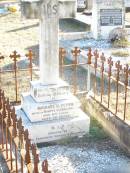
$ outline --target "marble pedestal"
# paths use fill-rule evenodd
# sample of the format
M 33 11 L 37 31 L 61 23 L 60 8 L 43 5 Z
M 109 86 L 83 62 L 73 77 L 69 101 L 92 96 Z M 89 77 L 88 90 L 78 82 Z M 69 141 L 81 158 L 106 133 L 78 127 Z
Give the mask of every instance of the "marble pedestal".
M 59 80 L 60 81 L 56 84 L 50 85 L 44 85 L 39 82 L 40 81 L 32 82 L 31 83 L 31 88 L 30 93 L 23 93 L 22 96 L 22 102 L 21 107 L 16 107 L 16 111 L 18 116 L 22 118 L 24 126 L 29 130 L 30 137 L 32 141 L 32 142 L 36 143 L 49 142 L 58 140 L 64 138 L 77 136 L 81 137 L 89 132 L 89 128 L 90 120 L 88 116 L 80 109 L 80 103 L 78 99 L 70 93 L 69 85 L 63 81 Z

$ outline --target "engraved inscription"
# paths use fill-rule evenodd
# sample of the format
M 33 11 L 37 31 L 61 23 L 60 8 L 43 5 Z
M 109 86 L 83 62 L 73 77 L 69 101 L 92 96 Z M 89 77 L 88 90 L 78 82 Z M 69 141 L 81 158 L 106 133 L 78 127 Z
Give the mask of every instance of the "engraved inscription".
M 122 25 L 122 9 L 101 9 L 100 12 L 100 20 L 101 26 L 111 26 Z
M 54 4 L 52 0 L 51 0 L 47 3 L 44 3 L 42 6 L 42 10 L 44 14 L 47 18 L 52 18 L 56 16 L 58 12 L 58 3 L 56 4 Z

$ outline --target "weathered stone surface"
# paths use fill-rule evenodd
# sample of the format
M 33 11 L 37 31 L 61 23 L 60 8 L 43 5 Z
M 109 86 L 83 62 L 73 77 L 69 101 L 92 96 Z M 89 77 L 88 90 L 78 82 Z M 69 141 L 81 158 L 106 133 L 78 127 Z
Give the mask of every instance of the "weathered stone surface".
M 71 95 L 72 96 L 67 98 L 69 99 L 51 101 L 45 102 L 41 102 L 39 103 L 34 100 L 28 93 L 24 93 L 23 95 L 22 93 L 22 108 L 32 123 L 33 122 L 41 121 L 52 120 L 58 120 L 62 119 L 73 118 L 77 116 L 77 110 L 80 106 L 80 104 L 79 100 L 75 97 Z
M 70 89 L 69 85 L 65 82 L 61 80 L 58 80 L 60 81 L 56 84 L 58 85 L 44 85 L 39 81 L 31 81 L 31 95 L 35 100 L 35 101 L 39 102 L 50 101 L 54 100 L 67 99 L 65 98 L 69 97 L 70 93 Z
M 59 38 L 58 40 L 59 32 L 58 34 L 59 26 L 59 22 L 60 12 L 63 18 L 66 14 L 68 18 L 71 12 L 71 16 L 74 16 L 73 10 L 76 7 L 70 6 L 71 0 L 41 0 L 41 5 L 36 8 L 36 4 L 40 2 L 33 0 L 33 4 L 31 0 L 24 0 L 29 3 L 31 11 L 31 16 L 37 17 L 40 10 L 40 17 L 39 15 L 40 23 L 40 59 L 40 82 L 31 82 L 31 94 L 22 94 L 22 109 L 25 111 L 23 112 L 20 110 L 17 112 L 22 118 L 25 128 L 28 128 L 33 142 L 37 143 L 53 141 L 67 137 L 76 136 L 82 136 L 87 133 L 88 133 L 89 129 L 90 120 L 88 116 L 83 113 L 79 108 L 80 107 L 80 103 L 78 99 L 69 93 L 69 86 L 66 84 L 59 84 Z M 72 0 L 74 4 L 77 1 Z M 68 9 L 69 11 L 67 15 Z M 23 7 L 26 8 L 26 6 Z
M 44 2 L 45 3 L 46 3 L 45 0 L 21 0 L 21 8 L 23 17 L 25 17 L 27 19 L 37 19 L 42 17 L 42 12 L 41 8 Z M 58 0 L 58 4 L 59 12 L 58 14 L 59 18 L 70 18 L 75 17 L 77 9 L 77 5 L 76 0 Z M 48 5 L 49 13 L 50 11 L 50 6 Z M 55 11 L 55 6 L 54 9 Z
M 90 120 L 88 116 L 80 110 L 77 112 L 79 116 L 75 118 L 68 120 L 50 121 L 46 122 L 44 121 L 35 123 L 31 123 L 28 119 L 26 115 L 21 111 L 20 107 L 16 107 L 16 112 L 18 116 L 18 117 L 22 117 L 23 123 L 26 129 L 27 127 L 29 131 L 30 137 L 33 143 L 39 143 L 55 141 L 57 140 L 76 136 L 81 137 L 89 132 L 89 128 Z
M 59 79 L 59 42 L 58 38 L 59 22 L 59 18 L 62 17 L 62 18 L 69 17 L 74 17 L 76 13 L 76 0 L 59 0 L 61 1 L 55 0 L 40 0 L 42 1 L 34 0 L 22 0 L 22 11 L 23 15 L 27 18 L 39 18 L 40 20 L 40 81 L 44 84 L 56 84 Z

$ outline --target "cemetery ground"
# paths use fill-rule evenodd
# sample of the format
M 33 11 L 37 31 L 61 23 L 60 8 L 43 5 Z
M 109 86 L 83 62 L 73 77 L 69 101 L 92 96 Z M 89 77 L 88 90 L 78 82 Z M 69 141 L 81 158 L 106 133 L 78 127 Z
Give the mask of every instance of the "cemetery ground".
M 47 157 L 50 165 L 50 166 L 55 173 L 105 173 L 110 172 L 111 169 L 115 171 L 115 173 L 120 169 L 120 171 L 124 171 L 124 167 L 129 166 L 130 162 L 130 157 L 120 149 L 108 136 L 101 127 L 96 121 L 92 119 L 91 122 L 90 135 L 80 139 L 66 140 L 59 141 L 59 142 L 52 145 L 44 146 L 39 146 L 41 153 L 41 159 L 43 160 Z M 1 42 L 0 47 L 0 52 L 7 57 L 11 54 L 12 51 L 17 50 L 17 52 L 24 56 L 28 49 L 32 48 L 34 52 L 38 52 L 38 39 L 39 41 L 38 34 L 38 20 L 21 20 L 20 13 L 11 13 L 13 14 L 0 15 L 0 38 Z M 10 87 L 11 80 L 9 83 L 6 79 L 7 79 L 7 75 L 2 77 L 2 83 L 6 83 L 7 89 L 10 93 L 9 97 L 11 98 L 13 91 Z M 7 68 L 9 68 L 11 62 L 10 58 L 7 58 L 2 65 Z M 23 79 L 21 82 L 24 86 L 23 82 L 25 82 L 23 76 L 27 76 L 25 72 L 21 72 L 20 76 L 20 80 Z M 38 53 L 35 53 L 35 58 L 33 61 L 36 67 L 38 64 Z M 18 64 L 21 66 L 26 66 L 26 64 L 23 57 L 23 61 Z M 37 78 L 38 74 L 34 74 L 34 78 Z M 28 86 L 23 89 L 28 90 Z M 29 77 L 27 80 L 29 81 Z M 3 166 L 2 162 L 0 162 Z M 4 173 L 7 171 L 3 171 Z M 103 48 L 100 49 L 103 50 Z

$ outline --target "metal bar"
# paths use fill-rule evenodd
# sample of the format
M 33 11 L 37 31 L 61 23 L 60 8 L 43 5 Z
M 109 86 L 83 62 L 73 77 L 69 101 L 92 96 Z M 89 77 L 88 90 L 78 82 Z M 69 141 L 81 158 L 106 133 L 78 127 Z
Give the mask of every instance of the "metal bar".
M 127 90 L 128 82 L 128 81 L 130 73 L 129 65 L 127 63 L 125 69 L 124 67 L 125 79 L 125 95 L 124 108 L 124 113 L 123 118 L 125 122 L 126 116 L 127 102 L 127 94 L 128 88 Z
M 17 96 L 18 94 L 18 90 L 17 77 L 17 68 L 16 61 L 14 61 L 14 67 L 15 79 L 15 88 L 16 94 L 15 92 L 16 96 L 16 103 L 18 100 Z
M 15 148 L 15 165 L 16 173 L 18 173 L 18 161 L 17 152 L 17 148 L 16 144 L 14 144 Z
M 11 171 L 13 169 L 13 165 L 12 156 L 12 135 L 10 133 L 10 165 L 11 163 L 10 167 L 11 165 Z
M 73 64 L 74 62 L 73 71 L 74 71 L 73 76 L 73 80 L 74 84 L 73 82 L 74 89 L 74 93 L 73 91 L 74 95 L 76 95 L 77 89 L 77 74 L 76 76 L 77 72 L 77 68 L 78 60 L 78 56 L 79 56 L 81 51 L 80 50 L 78 47 L 75 47 L 71 52 L 74 58 Z
M 8 129 L 6 124 L 6 130 L 5 128 L 6 132 L 5 135 L 6 147 L 6 159 L 8 159 Z
M 101 104 L 103 100 L 104 90 L 104 67 L 105 57 L 103 52 L 101 56 L 100 55 L 101 63 L 101 94 L 100 96 L 101 100 Z
M 124 109 L 124 113 L 123 118 L 124 122 L 126 118 L 126 112 L 127 106 L 126 108 L 127 104 L 127 87 L 125 85 L 125 96 Z
M 23 163 L 23 159 L 21 154 L 21 173 L 23 173 L 24 169 L 23 171 L 23 165 L 24 167 Z
M 120 66 L 120 61 L 117 61 L 117 63 L 115 65 L 117 69 L 117 72 L 116 81 L 117 79 L 116 84 L 116 105 L 115 114 L 117 114 L 118 110 L 118 102 L 119 88 L 119 83 L 120 75 L 120 71 L 122 68 L 121 64 Z
M 111 56 L 108 60 L 109 69 L 108 70 L 108 109 L 110 106 L 110 101 L 111 87 L 111 80 L 112 70 L 113 62 Z

